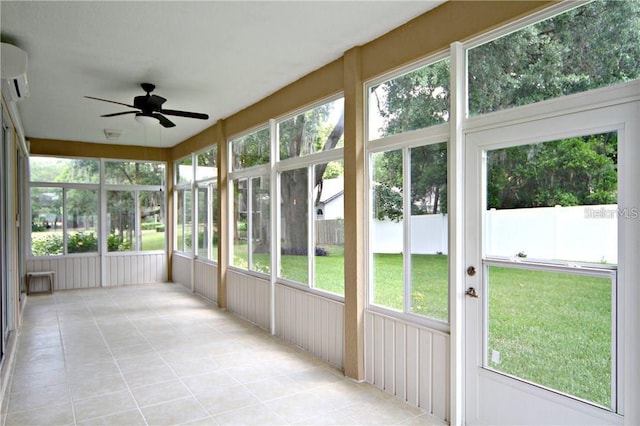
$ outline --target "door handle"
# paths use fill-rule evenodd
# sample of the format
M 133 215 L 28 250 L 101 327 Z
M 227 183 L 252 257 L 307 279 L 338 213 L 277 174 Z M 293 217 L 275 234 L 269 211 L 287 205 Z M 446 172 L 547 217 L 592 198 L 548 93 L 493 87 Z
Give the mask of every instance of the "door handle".
M 478 298 L 479 297 L 475 288 L 473 287 L 469 287 L 466 291 L 465 293 L 466 295 L 474 298 Z

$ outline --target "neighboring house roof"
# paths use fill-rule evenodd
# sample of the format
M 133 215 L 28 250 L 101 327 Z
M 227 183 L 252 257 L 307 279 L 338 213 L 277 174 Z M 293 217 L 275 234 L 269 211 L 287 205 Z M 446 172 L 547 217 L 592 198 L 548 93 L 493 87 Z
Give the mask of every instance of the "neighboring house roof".
M 320 202 L 324 204 L 332 201 L 343 194 L 344 190 L 344 177 L 337 177 L 339 178 L 327 179 L 323 180 L 322 192 Z

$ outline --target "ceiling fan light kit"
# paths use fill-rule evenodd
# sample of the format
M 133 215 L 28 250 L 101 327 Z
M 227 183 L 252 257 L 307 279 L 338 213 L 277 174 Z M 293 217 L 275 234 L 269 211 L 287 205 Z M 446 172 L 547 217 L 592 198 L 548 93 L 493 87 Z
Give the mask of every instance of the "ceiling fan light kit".
M 116 104 L 135 109 L 134 111 L 126 111 L 102 115 L 101 117 L 111 117 L 130 114 L 135 114 L 135 120 L 144 125 L 149 126 L 158 122 L 165 128 L 175 127 L 175 123 L 164 116 L 167 115 L 206 120 L 210 117 L 206 114 L 186 111 L 163 109 L 162 106 L 167 100 L 160 96 L 150 94 L 155 89 L 155 85 L 148 83 L 142 83 L 141 87 L 147 94 L 134 97 L 133 105 L 90 96 L 84 96 L 87 98 Z
M 151 116 L 140 114 L 136 114 L 135 119 L 136 121 L 146 127 L 150 127 L 155 126 L 159 123 L 157 119 Z

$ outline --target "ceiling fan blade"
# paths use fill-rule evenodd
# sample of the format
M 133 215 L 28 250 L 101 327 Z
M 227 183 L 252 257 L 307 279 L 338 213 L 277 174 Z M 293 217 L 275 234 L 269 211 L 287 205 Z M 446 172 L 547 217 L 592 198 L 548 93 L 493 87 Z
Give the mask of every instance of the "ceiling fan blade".
M 175 124 L 171 121 L 162 115 L 157 113 L 153 113 L 152 116 L 153 117 L 159 120 L 160 124 L 164 127 L 166 128 L 175 127 Z
M 97 100 L 116 104 L 132 108 L 136 108 L 135 106 L 119 102 L 95 97 L 89 96 L 85 96 L 85 98 Z
M 183 111 L 162 109 L 162 110 L 158 111 L 164 114 L 183 117 L 199 119 L 207 120 L 209 118 L 208 114 L 199 113 Z
M 126 112 L 113 113 L 109 114 L 101 115 L 101 117 L 111 117 L 123 115 L 130 114 L 134 114 L 139 112 L 137 111 L 128 111 Z

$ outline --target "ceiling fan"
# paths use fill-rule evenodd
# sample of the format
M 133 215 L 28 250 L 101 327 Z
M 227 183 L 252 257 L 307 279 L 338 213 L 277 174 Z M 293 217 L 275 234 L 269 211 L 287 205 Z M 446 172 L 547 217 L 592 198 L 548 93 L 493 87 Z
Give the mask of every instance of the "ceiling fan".
M 139 110 L 137 111 L 128 111 L 101 115 L 101 117 L 111 117 L 129 114 L 134 114 L 138 117 L 150 117 L 158 120 L 161 125 L 166 128 L 175 127 L 174 123 L 164 116 L 168 115 L 206 120 L 210 117 L 206 114 L 175 110 L 163 109 L 162 105 L 167 99 L 150 93 L 155 89 L 155 85 L 150 83 L 142 83 L 141 87 L 147 94 L 134 97 L 133 105 L 90 96 L 84 96 L 87 98 L 116 104 Z

